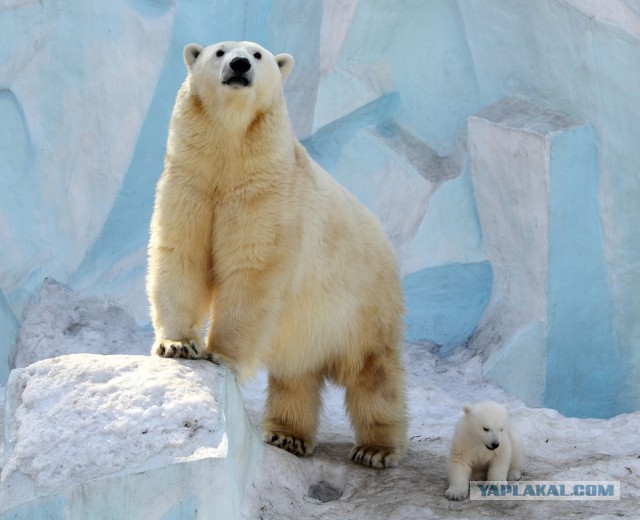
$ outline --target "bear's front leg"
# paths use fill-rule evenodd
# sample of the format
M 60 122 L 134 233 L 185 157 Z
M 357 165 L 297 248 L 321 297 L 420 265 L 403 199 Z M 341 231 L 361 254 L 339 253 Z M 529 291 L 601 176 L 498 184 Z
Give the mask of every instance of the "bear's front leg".
M 185 258 L 189 253 L 182 251 L 170 251 L 150 248 L 150 264 L 157 267 L 150 270 L 148 285 L 152 319 L 155 332 L 155 340 L 152 350 L 152 354 L 168 358 L 179 358 L 196 359 L 204 357 L 205 347 L 200 336 L 202 324 L 207 313 L 210 294 L 207 284 L 207 275 L 203 268 Z
M 216 278 L 219 282 L 216 287 L 211 308 L 210 328 L 207 337 L 205 357 L 226 366 L 241 379 L 250 374 L 265 360 L 264 356 L 273 344 L 284 299 L 283 294 L 287 288 L 286 264 L 272 248 L 263 248 L 249 247 L 240 245 L 235 252 L 236 256 L 228 259 L 220 252 L 217 257 Z M 254 258 L 260 258 L 262 262 L 256 262 Z M 248 249 L 243 255 L 238 253 Z
M 181 191 L 167 185 L 168 179 L 164 176 L 159 184 L 157 200 L 152 221 L 149 249 L 149 265 L 147 288 L 155 334 L 155 340 L 151 353 L 162 357 L 173 358 L 203 358 L 205 349 L 201 336 L 201 328 L 210 304 L 211 296 L 209 236 L 211 232 L 210 218 L 203 205 L 198 205 L 196 196 L 191 194 L 187 201 L 176 196 Z M 200 218 L 194 218 L 194 213 L 201 213 Z M 185 211 L 185 207 L 189 207 L 190 211 Z

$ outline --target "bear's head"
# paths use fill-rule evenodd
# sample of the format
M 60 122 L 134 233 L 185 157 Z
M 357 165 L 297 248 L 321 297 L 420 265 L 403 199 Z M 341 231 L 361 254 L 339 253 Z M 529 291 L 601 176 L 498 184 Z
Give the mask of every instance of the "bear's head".
M 467 427 L 473 438 L 482 443 L 488 449 L 493 451 L 499 447 L 502 441 L 502 437 L 507 423 L 507 412 L 506 407 L 498 403 L 491 401 L 483 401 L 470 405 L 464 406 L 465 419 Z
M 282 84 L 293 68 L 293 58 L 288 54 L 279 54 L 275 56 L 258 44 L 250 42 L 234 42 L 228 41 L 215 44 L 204 48 L 197 44 L 188 44 L 184 50 L 184 60 L 188 69 L 190 86 L 208 110 L 216 110 L 221 107 L 228 108 L 236 112 L 250 111 L 254 113 L 265 110 L 276 100 L 282 97 Z

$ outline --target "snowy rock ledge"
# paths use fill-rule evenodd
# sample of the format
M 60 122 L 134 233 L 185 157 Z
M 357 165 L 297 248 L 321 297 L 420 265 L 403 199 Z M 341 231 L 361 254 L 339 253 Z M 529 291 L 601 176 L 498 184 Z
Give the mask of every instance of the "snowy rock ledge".
M 11 373 L 6 396 L 4 463 L 0 483 L 0 517 L 38 517 L 44 511 L 53 518 L 189 518 L 201 514 L 208 518 L 238 518 L 247 487 L 251 482 L 254 468 L 264 449 L 245 411 L 234 378 L 224 369 L 202 361 L 169 360 L 144 356 L 108 356 L 76 354 L 41 361 Z

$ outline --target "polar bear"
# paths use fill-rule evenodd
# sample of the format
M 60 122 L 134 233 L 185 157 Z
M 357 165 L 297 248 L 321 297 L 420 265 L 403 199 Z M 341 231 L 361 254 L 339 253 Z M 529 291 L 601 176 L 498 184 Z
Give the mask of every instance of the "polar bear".
M 376 468 L 398 465 L 407 449 L 406 391 L 401 356 L 404 308 L 395 254 L 375 217 L 308 156 L 293 134 L 281 86 L 294 65 L 289 54 L 274 55 L 254 42 L 224 42 L 204 48 L 192 43 L 183 49 L 188 75 L 178 93 L 170 123 L 164 170 L 158 182 L 149 243 L 147 288 L 156 340 L 151 352 L 164 357 L 205 358 L 225 365 L 242 380 L 261 365 L 268 370 L 268 392 L 262 424 L 264 441 L 301 456 L 313 453 L 323 385 L 327 379 L 345 387 L 345 405 L 355 431 L 356 443 L 349 455 L 353 461 Z M 200 337 L 206 319 L 209 323 L 206 343 Z
M 449 463 L 449 486 L 444 495 L 451 500 L 462 500 L 469 495 L 469 482 L 471 477 L 481 480 L 496 481 L 519 480 L 521 476 L 522 452 L 521 442 L 516 432 L 509 426 L 506 407 L 493 401 L 482 401 L 472 405 L 463 406 L 464 414 L 457 424 L 454 435 Z

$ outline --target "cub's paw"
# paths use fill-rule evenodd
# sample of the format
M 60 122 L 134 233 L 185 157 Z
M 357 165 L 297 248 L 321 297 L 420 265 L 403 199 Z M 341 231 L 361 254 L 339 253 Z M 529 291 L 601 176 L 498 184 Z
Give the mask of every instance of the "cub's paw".
M 398 466 L 402 459 L 402 455 L 392 448 L 376 446 L 360 445 L 356 445 L 351 450 L 348 457 L 351 460 L 365 466 L 379 469 Z
M 196 359 L 201 358 L 204 353 L 204 348 L 200 346 L 193 340 L 161 340 L 156 341 L 152 349 L 152 353 L 165 358 L 173 358 Z
M 469 492 L 468 488 L 456 487 L 451 486 L 445 492 L 445 496 L 450 500 L 458 501 L 467 498 Z
M 312 454 L 315 447 L 313 443 L 298 437 L 281 432 L 268 431 L 264 431 L 262 435 L 263 441 L 277 447 L 299 456 L 307 456 Z
M 521 479 L 522 475 L 521 476 L 521 471 L 518 469 L 513 469 L 509 471 L 507 478 L 508 481 L 517 481 Z

